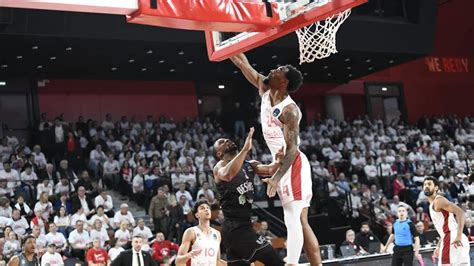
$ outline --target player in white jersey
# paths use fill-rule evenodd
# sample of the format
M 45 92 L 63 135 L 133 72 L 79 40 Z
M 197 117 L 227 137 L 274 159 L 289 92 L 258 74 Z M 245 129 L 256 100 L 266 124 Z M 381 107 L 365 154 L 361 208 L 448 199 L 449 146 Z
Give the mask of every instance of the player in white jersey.
M 227 264 L 220 259 L 220 250 L 221 236 L 219 232 L 210 226 L 211 212 L 209 203 L 205 200 L 199 200 L 193 207 L 192 211 L 194 215 L 199 221 L 198 225 L 187 229 L 184 233 L 181 246 L 178 251 L 176 262 L 177 265 L 206 266 L 225 265 Z
M 428 198 L 430 204 L 429 208 L 431 219 L 436 229 L 440 236 L 440 240 L 434 252 L 434 256 L 438 258 L 438 265 L 452 265 L 456 266 L 461 265 L 470 265 L 470 256 L 469 258 L 470 246 L 467 237 L 462 233 L 464 228 L 465 214 L 463 210 L 442 196 L 437 194 L 439 187 L 439 181 L 434 177 L 429 176 L 424 179 L 423 185 L 424 193 Z
M 321 259 L 318 242 L 307 220 L 308 209 L 312 195 L 312 187 L 311 172 L 309 162 L 305 155 L 299 149 L 299 125 L 302 115 L 300 109 L 288 94 L 297 91 L 302 84 L 303 80 L 301 72 L 291 65 L 282 66 L 271 71 L 266 77 L 258 73 L 250 64 L 244 54 L 240 54 L 231 58 L 232 62 L 240 69 L 245 77 L 257 88 L 261 97 L 261 114 L 262 131 L 267 144 L 274 158 L 278 151 L 283 148 L 285 155 L 277 172 L 270 178 L 262 180 L 267 183 L 267 195 L 272 198 L 277 192 L 283 204 L 285 224 L 287 228 L 287 242 L 292 244 L 287 246 L 287 265 L 297 265 L 303 247 L 311 265 L 321 265 Z

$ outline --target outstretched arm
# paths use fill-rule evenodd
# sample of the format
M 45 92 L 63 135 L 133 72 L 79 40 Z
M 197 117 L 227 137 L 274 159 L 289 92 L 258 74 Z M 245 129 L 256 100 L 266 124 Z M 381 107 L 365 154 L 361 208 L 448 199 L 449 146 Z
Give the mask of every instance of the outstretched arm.
M 250 64 L 246 56 L 242 53 L 232 57 L 230 59 L 241 71 L 248 81 L 258 89 L 260 95 L 264 93 L 266 90 L 265 86 L 263 83 L 263 79 L 264 81 L 265 77 L 256 71 Z
M 226 164 L 222 161 L 221 161 L 215 165 L 213 172 L 217 183 L 219 181 L 224 181 L 229 182 L 235 177 L 242 167 L 248 153 L 252 148 L 252 139 L 254 128 L 252 127 L 249 132 L 247 137 L 243 148 L 231 161 Z
M 263 177 L 270 177 L 274 175 L 282 164 L 282 160 L 284 156 L 283 149 L 282 147 L 275 156 L 275 161 L 270 164 L 267 165 L 255 160 L 250 161 L 250 163 L 256 174 Z
M 297 151 L 297 145 L 299 133 L 299 127 L 298 123 L 299 119 L 299 114 L 296 105 L 292 104 L 284 108 L 282 114 L 279 118 L 283 125 L 283 132 L 286 145 L 285 155 L 282 161 L 281 167 L 277 171 L 272 178 L 262 180 L 268 184 L 267 191 L 268 196 L 271 197 L 275 196 L 278 183 L 283 176 L 289 169 L 293 163 L 296 157 Z

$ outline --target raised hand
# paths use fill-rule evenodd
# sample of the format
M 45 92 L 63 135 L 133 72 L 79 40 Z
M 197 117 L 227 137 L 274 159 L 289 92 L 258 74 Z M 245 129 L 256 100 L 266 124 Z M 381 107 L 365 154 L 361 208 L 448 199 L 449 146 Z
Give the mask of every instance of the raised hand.
M 251 151 L 252 147 L 252 139 L 254 131 L 254 127 L 251 127 L 247 136 L 243 147 L 242 150 L 247 152 Z

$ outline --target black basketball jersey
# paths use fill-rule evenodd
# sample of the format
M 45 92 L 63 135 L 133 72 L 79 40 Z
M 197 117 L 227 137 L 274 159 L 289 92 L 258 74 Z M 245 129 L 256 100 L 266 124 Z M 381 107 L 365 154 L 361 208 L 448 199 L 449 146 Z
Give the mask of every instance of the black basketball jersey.
M 249 162 L 245 161 L 241 169 L 235 177 L 230 182 L 220 181 L 217 185 L 218 192 L 219 192 L 221 208 L 226 220 L 249 221 L 251 216 L 254 189 L 253 184 L 254 176 L 254 172 Z

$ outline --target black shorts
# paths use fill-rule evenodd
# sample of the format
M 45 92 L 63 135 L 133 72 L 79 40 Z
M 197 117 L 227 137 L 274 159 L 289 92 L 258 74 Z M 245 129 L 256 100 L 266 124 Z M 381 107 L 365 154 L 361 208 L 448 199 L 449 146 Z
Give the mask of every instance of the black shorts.
M 256 233 L 252 226 L 251 222 L 243 222 L 225 221 L 223 225 L 221 233 L 222 235 L 222 243 L 226 249 L 227 259 L 228 262 L 243 261 L 252 261 L 253 258 L 256 252 L 257 251 L 269 245 L 270 244 L 266 238 Z

